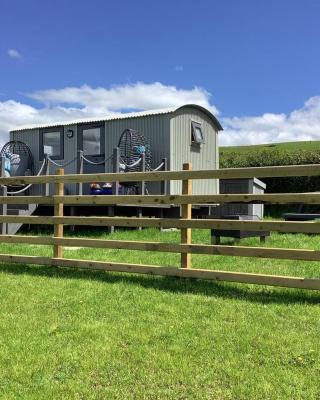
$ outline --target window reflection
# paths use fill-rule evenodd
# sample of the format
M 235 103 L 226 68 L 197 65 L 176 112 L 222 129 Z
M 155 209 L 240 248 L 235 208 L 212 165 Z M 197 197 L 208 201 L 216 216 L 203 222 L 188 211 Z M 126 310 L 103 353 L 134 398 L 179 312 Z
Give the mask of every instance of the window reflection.
M 54 131 L 52 132 L 43 132 L 43 153 L 48 155 L 52 157 L 60 157 L 61 143 L 61 136 L 60 131 Z
M 100 139 L 101 129 L 99 128 L 90 128 L 88 129 L 84 129 L 83 132 L 83 150 L 85 155 L 100 155 L 101 153 L 101 146 Z

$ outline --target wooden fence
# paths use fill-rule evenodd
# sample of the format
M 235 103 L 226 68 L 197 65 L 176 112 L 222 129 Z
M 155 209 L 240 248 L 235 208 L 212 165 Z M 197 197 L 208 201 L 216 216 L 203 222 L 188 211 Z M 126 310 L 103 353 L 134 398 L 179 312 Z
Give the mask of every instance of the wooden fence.
M 13 204 L 42 204 L 54 206 L 54 216 L 16 216 L 0 215 L 0 223 L 50 224 L 54 226 L 54 236 L 0 235 L 0 242 L 5 243 L 21 243 L 53 246 L 53 257 L 45 257 L 22 255 L 0 254 L 0 262 L 8 262 L 97 269 L 121 272 L 129 272 L 237 282 L 320 290 L 320 279 L 282 276 L 191 268 L 191 254 L 198 254 L 252 257 L 297 260 L 320 261 L 320 250 L 236 246 L 192 244 L 192 228 L 203 229 L 217 229 L 292 232 L 320 234 L 320 225 L 317 221 L 307 222 L 263 221 L 212 219 L 192 219 L 191 208 L 193 204 L 250 203 L 290 204 L 295 203 L 320 204 L 320 193 L 192 195 L 192 179 L 225 179 L 263 177 L 310 176 L 320 175 L 320 165 L 268 167 L 191 171 L 191 164 L 185 164 L 182 171 L 171 171 L 115 173 L 65 175 L 63 170 L 57 170 L 56 175 L 0 178 L 0 186 L 24 184 L 55 184 L 55 196 L 0 196 L 0 205 Z M 176 228 L 181 229 L 181 243 L 167 243 L 136 241 L 127 241 L 75 238 L 64 237 L 62 228 L 66 225 L 79 225 L 102 226 Z M 68 246 L 168 252 L 181 253 L 181 268 L 176 267 L 69 259 L 63 257 L 63 246 Z M 182 180 L 182 195 L 98 195 L 64 195 L 64 183 L 103 182 L 144 182 Z M 129 204 L 138 206 L 154 204 L 181 205 L 181 218 L 89 217 L 63 216 L 63 205 L 85 205 L 83 204 L 100 205 Z

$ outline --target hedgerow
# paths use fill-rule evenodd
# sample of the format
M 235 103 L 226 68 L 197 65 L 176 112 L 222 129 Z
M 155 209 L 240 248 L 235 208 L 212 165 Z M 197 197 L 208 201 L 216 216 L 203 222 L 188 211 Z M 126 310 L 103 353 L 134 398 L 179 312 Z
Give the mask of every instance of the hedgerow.
M 245 152 L 229 151 L 220 150 L 220 168 L 250 167 L 292 165 L 313 164 L 320 164 L 320 152 L 317 150 L 298 150 L 295 152 L 282 150 L 280 151 L 274 148 L 264 149 L 259 150 L 259 149 L 253 147 L 252 151 Z M 267 192 L 272 193 L 301 192 L 320 191 L 320 177 L 316 176 L 314 177 L 294 177 L 272 178 L 263 178 L 263 180 L 267 185 Z

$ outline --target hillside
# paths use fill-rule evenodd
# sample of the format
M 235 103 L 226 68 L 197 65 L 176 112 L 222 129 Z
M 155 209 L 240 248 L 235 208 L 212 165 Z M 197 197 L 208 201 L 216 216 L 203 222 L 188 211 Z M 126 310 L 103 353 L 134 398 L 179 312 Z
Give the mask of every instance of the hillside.
M 250 167 L 273 166 L 311 164 L 320 164 L 320 141 L 303 141 L 299 142 L 288 142 L 282 143 L 245 146 L 220 147 L 220 168 Z M 318 191 L 320 187 L 320 176 L 313 177 L 265 178 L 264 181 L 267 185 L 267 192 L 271 193 L 296 192 L 303 192 Z
M 220 147 L 220 155 L 227 154 L 234 152 L 245 154 L 255 152 L 268 151 L 272 152 L 272 151 L 276 150 L 280 152 L 290 152 L 295 153 L 298 151 L 311 151 L 320 150 L 320 141 L 301 141 L 297 142 L 288 142 L 268 144 L 257 145 L 243 146 L 236 146 Z

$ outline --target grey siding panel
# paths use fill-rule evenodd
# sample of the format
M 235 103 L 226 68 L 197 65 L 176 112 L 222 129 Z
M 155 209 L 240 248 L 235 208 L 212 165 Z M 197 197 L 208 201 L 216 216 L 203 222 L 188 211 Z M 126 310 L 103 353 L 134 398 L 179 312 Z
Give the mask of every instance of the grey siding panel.
M 105 143 L 106 149 L 105 148 L 106 157 L 112 154 L 113 149 L 118 145 L 119 139 L 122 133 L 126 129 L 134 129 L 145 135 L 150 144 L 152 159 L 152 168 L 156 168 L 164 157 L 169 158 L 170 150 L 169 130 L 170 128 L 169 119 L 168 115 L 152 115 L 154 116 L 149 116 L 132 119 L 124 119 L 120 120 L 106 121 L 106 139 Z M 160 193 L 160 183 L 148 183 L 147 187 L 150 194 L 155 193 Z M 112 160 L 106 163 L 106 172 L 112 172 Z
M 30 130 L 22 131 L 17 131 L 10 133 L 10 138 L 13 140 L 19 140 L 25 143 L 29 146 L 31 151 L 33 155 L 34 163 L 35 174 L 38 172 L 42 163 L 42 160 L 39 160 L 39 129 L 34 129 Z M 76 125 L 65 127 L 64 138 L 64 159 L 59 160 L 55 160 L 58 164 L 63 164 L 71 160 L 76 157 L 77 153 L 77 129 Z M 65 168 L 65 174 L 77 173 L 77 162 L 75 162 Z M 42 193 L 42 189 L 39 184 L 31 187 L 30 194 L 37 195 Z M 72 194 L 72 190 L 75 188 L 75 184 L 67 184 L 66 187 L 66 192 Z M 69 139 L 66 136 L 66 129 L 72 129 L 74 133 L 73 137 Z M 59 167 L 51 164 L 50 167 L 50 174 L 54 174 Z M 54 189 L 52 184 L 50 188 L 50 192 L 52 195 Z
M 77 159 L 69 165 L 64 168 L 66 174 L 71 174 L 78 173 L 77 156 L 77 125 L 70 126 L 64 126 L 64 158 L 63 163 L 67 163 L 72 160 Z M 67 194 L 76 194 L 76 184 L 66 184 L 65 189 Z M 68 138 L 66 134 L 67 130 L 73 130 L 73 138 Z M 52 169 L 54 171 L 59 167 L 53 166 Z
M 39 160 L 39 129 L 33 129 L 31 130 L 19 131 L 10 133 L 10 138 L 13 140 L 22 141 L 28 145 L 33 155 L 34 167 L 35 173 L 37 173 L 42 163 Z M 35 185 L 30 188 L 29 193 L 33 195 L 37 195 L 41 193 L 40 185 Z
M 260 219 L 263 219 L 264 213 L 264 205 L 262 204 L 253 204 L 252 207 L 252 213 L 253 215 L 257 215 Z M 265 190 L 263 187 L 259 185 L 259 181 L 257 179 L 256 182 L 253 183 L 253 193 L 256 194 L 263 194 Z
M 156 168 L 164 157 L 169 158 L 170 152 L 170 142 L 169 138 L 170 132 L 170 126 L 169 117 L 166 113 L 161 115 L 155 115 L 117 120 L 105 121 L 105 154 L 106 158 L 112 154 L 113 150 L 118 144 L 119 139 L 123 131 L 128 128 L 134 129 L 144 134 L 150 143 L 152 155 L 152 168 Z M 24 141 L 30 148 L 34 157 L 35 171 L 39 170 L 41 163 L 39 160 L 39 128 L 26 131 L 19 131 L 11 133 L 12 139 Z M 77 125 L 69 125 L 64 127 L 64 160 L 55 160 L 59 163 L 65 163 L 73 159 L 77 154 Z M 149 193 L 160 193 L 160 183 L 149 183 L 147 186 Z M 78 172 L 78 167 L 76 162 L 64 168 L 66 174 Z M 74 194 L 76 189 L 76 185 L 69 185 L 66 185 L 67 193 Z M 112 160 L 106 161 L 105 172 L 112 172 Z M 66 129 L 71 129 L 75 132 L 72 138 L 66 138 Z M 53 174 L 58 167 L 51 164 L 50 169 L 50 174 Z M 39 186 L 37 191 L 32 194 L 40 194 Z M 53 187 L 50 191 L 52 194 Z
M 31 130 L 14 132 L 10 134 L 10 138 L 13 140 L 21 141 L 25 143 L 29 146 L 34 158 L 35 167 L 36 171 L 39 164 L 39 129 L 33 129 Z
M 217 158 L 217 130 L 213 122 L 206 114 L 199 110 L 190 107 L 178 111 L 171 116 L 171 137 L 170 170 L 181 170 L 184 162 L 191 162 L 193 170 L 214 169 L 219 168 L 219 162 Z M 193 182 L 193 194 L 215 194 L 219 192 L 217 180 L 198 180 Z M 191 144 L 191 121 L 197 122 L 201 123 L 204 137 L 204 142 L 199 146 Z M 181 182 L 177 181 L 172 181 L 170 187 L 170 194 L 177 194 L 181 193 Z

